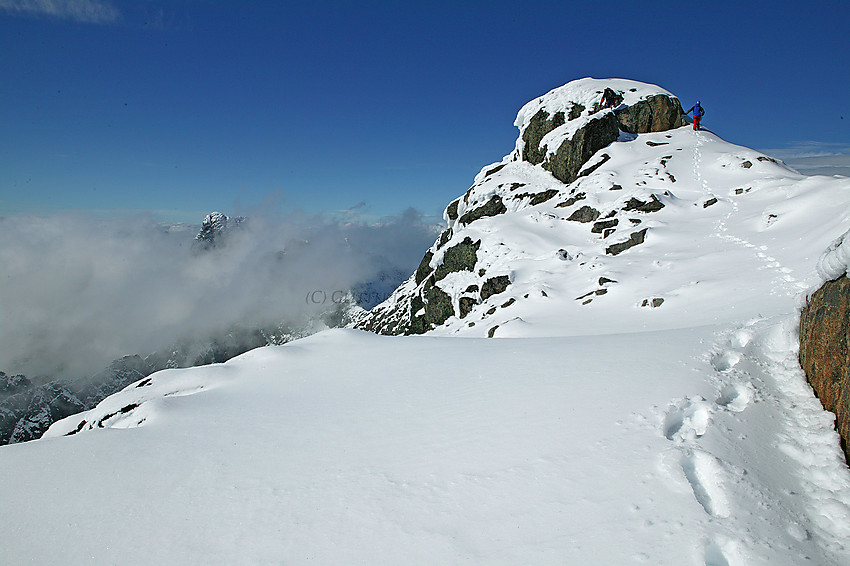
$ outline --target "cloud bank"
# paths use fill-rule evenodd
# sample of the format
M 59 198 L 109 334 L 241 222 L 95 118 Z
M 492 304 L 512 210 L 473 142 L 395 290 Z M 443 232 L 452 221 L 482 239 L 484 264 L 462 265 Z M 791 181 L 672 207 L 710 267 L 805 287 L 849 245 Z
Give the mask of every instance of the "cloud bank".
M 767 154 L 777 157 L 800 172 L 807 175 L 837 175 L 850 176 L 850 145 L 835 143 L 811 142 L 802 142 L 787 148 L 779 149 L 766 149 L 761 151 Z
M 42 16 L 85 23 L 104 24 L 114 23 L 121 20 L 121 12 L 110 3 L 97 0 L 0 0 L 0 10 L 17 15 Z
M 282 218 L 251 217 L 228 235 L 224 244 L 202 251 L 193 243 L 197 228 L 164 227 L 149 218 L 101 219 L 78 215 L 0 218 L 0 371 L 22 373 L 36 380 L 85 377 L 103 369 L 113 360 L 124 355 L 157 351 L 181 340 L 225 331 L 236 326 L 255 327 L 302 319 L 332 306 L 320 298 L 373 279 L 391 269 L 411 274 L 435 236 L 433 226 L 424 224 L 414 210 L 378 224 L 345 224 L 321 218 L 293 215 Z

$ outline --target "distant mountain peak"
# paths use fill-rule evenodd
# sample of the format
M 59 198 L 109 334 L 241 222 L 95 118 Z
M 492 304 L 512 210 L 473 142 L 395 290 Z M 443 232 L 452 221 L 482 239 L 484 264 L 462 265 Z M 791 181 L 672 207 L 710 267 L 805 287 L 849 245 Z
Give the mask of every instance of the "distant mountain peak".
M 204 248 L 214 247 L 222 242 L 221 240 L 228 231 L 245 221 L 245 217 L 229 217 L 222 212 L 214 211 L 205 216 L 199 232 L 194 239 L 201 244 Z

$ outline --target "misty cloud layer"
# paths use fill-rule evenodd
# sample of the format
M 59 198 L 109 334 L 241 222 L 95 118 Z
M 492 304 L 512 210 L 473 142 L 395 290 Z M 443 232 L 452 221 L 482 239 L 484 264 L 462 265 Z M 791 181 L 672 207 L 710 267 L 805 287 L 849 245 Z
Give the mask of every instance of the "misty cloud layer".
M 395 269 L 410 274 L 434 239 L 434 227 L 424 224 L 413 210 L 378 225 L 347 224 L 295 215 L 272 219 L 253 216 L 229 233 L 224 244 L 204 251 L 193 245 L 197 228 L 164 227 L 147 218 L 99 219 L 85 216 L 25 217 L 0 218 L 0 372 L 24 374 L 32 378 L 77 378 L 93 374 L 123 355 L 149 353 L 181 341 L 221 332 L 239 325 L 253 327 L 298 320 L 332 306 L 316 302 L 376 277 L 382 271 Z

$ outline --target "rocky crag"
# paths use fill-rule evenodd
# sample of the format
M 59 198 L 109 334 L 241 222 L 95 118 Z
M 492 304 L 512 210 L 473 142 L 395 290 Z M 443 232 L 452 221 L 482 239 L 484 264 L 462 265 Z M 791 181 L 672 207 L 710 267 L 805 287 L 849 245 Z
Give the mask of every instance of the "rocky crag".
M 482 220 L 546 203 L 565 213 L 567 221 L 586 225 L 591 233 L 607 238 L 619 230 L 626 238 L 606 246 L 605 254 L 616 255 L 644 242 L 647 228 L 636 228 L 643 221 L 637 217 L 663 209 L 664 205 L 657 194 L 647 191 L 631 196 L 605 213 L 586 203 L 587 193 L 571 187 L 579 179 L 588 177 L 609 160 L 611 156 L 601 151 L 616 142 L 634 140 L 641 134 L 667 131 L 685 125 L 681 104 L 675 96 L 661 88 L 633 81 L 581 79 L 554 90 L 520 109 L 515 125 L 521 130 L 515 150 L 500 163 L 484 168 L 465 195 L 449 204 L 443 214 L 448 226 L 424 257 L 414 275 L 384 304 L 355 318 L 354 327 L 385 334 L 421 334 L 441 325 L 451 317 L 465 318 L 473 309 L 505 291 L 512 282 L 510 273 L 493 272 L 483 265 L 482 256 L 499 253 L 471 235 L 469 228 Z M 447 290 L 442 282 L 461 273 L 466 284 L 460 296 Z M 605 293 L 605 285 L 615 281 L 599 278 L 599 288 L 589 295 Z M 623 187 L 611 182 L 607 188 L 613 191 Z M 623 213 L 637 216 L 632 218 L 622 218 Z M 570 255 L 566 250 L 558 250 L 561 255 Z
M 850 246 L 843 243 L 850 240 L 846 233 L 830 247 L 820 262 L 819 271 L 826 282 L 809 297 L 801 313 L 799 360 L 808 380 L 826 410 L 833 412 L 836 416 L 836 428 L 841 437 L 846 459 L 850 463 L 850 384 L 850 280 L 847 276 L 848 253 Z
M 466 193 L 449 203 L 444 212 L 445 229 L 423 256 L 418 268 L 385 302 L 353 316 L 352 327 L 388 335 L 434 334 L 479 337 L 545 336 L 674 328 L 683 320 L 705 324 L 785 313 L 789 305 L 813 280 L 812 251 L 825 248 L 850 216 L 847 179 L 803 176 L 770 156 L 727 142 L 711 131 L 694 131 L 685 124 L 679 99 L 661 87 L 628 80 L 587 78 L 571 82 L 525 104 L 514 121 L 519 131 L 514 150 L 500 161 L 483 167 Z M 841 211 L 824 221 L 825 208 Z M 737 301 L 722 299 L 731 288 Z

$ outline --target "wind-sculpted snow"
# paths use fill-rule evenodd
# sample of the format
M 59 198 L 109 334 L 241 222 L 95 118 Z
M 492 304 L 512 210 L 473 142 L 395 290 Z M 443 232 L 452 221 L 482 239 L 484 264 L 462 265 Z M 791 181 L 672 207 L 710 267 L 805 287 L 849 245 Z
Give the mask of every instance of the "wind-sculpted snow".
M 848 238 L 849 232 L 845 232 L 827 248 L 819 260 L 817 266 L 818 274 L 826 281 L 833 280 L 847 274 L 850 263 L 850 238 Z

